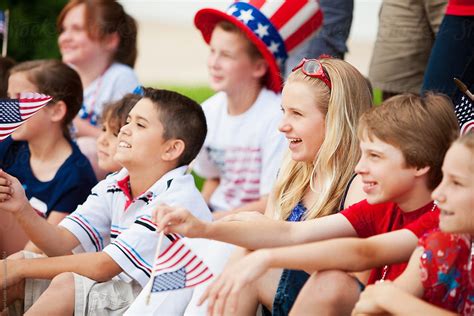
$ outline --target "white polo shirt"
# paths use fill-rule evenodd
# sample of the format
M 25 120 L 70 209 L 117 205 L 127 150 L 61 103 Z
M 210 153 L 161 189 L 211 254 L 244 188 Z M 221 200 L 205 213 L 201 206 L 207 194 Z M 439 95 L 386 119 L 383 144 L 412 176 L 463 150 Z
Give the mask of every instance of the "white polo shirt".
M 130 282 L 132 278 L 143 286 L 148 282 L 150 276 L 158 238 L 156 227 L 151 220 L 152 209 L 159 203 L 163 203 L 173 206 L 181 206 L 186 208 L 201 220 L 211 221 L 211 214 L 202 196 L 195 186 L 194 180 L 191 175 L 185 175 L 186 166 L 182 166 L 167 173 L 142 194 L 134 199 L 131 199 L 128 170 L 124 169 L 109 176 L 94 187 L 87 200 L 59 224 L 67 229 L 77 237 L 80 242 L 80 247 L 76 248 L 73 252 L 94 252 L 105 251 L 125 271 L 117 276 L 122 280 Z M 169 246 L 170 241 L 165 238 L 162 246 L 162 250 Z

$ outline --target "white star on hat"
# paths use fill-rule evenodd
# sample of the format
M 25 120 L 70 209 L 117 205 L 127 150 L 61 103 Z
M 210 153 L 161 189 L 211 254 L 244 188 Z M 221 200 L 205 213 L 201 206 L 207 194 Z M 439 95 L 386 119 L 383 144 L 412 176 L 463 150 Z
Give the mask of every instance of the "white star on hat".
M 231 6 L 227 11 L 227 12 L 229 15 L 233 15 L 238 9 L 234 6 Z
M 255 32 L 259 37 L 263 39 L 264 37 L 269 35 L 268 31 L 269 25 L 264 25 L 260 23 L 258 23 L 257 30 L 256 28 Z
M 279 46 L 280 44 L 273 41 L 271 41 L 270 46 L 268 48 L 273 54 L 277 53 L 279 48 Z
M 251 9 L 247 9 L 249 10 L 240 10 L 240 16 L 237 18 L 242 21 L 246 24 L 250 23 L 248 22 L 254 19 L 253 15 L 252 14 L 253 10 Z

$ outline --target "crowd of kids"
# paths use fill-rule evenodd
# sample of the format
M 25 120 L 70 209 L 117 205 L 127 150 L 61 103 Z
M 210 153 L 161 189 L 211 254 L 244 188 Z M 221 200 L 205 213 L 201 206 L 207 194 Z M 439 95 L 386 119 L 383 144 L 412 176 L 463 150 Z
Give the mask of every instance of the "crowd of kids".
M 371 83 L 347 61 L 326 55 L 309 56 L 294 64 L 294 54 L 318 32 L 325 18 L 318 1 L 235 1 L 224 11 L 208 8 L 198 11 L 193 22 L 209 46 L 208 67 L 210 86 L 216 93 L 201 105 L 174 91 L 141 87 L 133 68 L 137 55 L 137 24 L 117 0 L 70 0 L 57 18 L 58 42 L 62 60 L 40 60 L 17 63 L 8 58 L 0 59 L 0 97 L 13 99 L 28 91 L 50 96 L 52 100 L 0 144 L 0 251 L 0 315 L 257 315 L 474 315 L 473 237 L 474 233 L 474 131 L 466 127 L 462 136 L 450 96 L 433 91 L 399 93 L 374 107 Z M 193 271 L 200 267 L 210 277 L 193 285 Z M 448 4 L 474 10 L 474 5 L 464 0 L 451 0 Z M 205 179 L 201 192 L 197 189 L 192 171 Z M 179 270 L 165 265 L 177 259 Z M 400 92 L 384 85 L 385 92 Z M 351 25 L 344 26 L 345 38 Z M 287 81 L 281 81 L 287 68 Z

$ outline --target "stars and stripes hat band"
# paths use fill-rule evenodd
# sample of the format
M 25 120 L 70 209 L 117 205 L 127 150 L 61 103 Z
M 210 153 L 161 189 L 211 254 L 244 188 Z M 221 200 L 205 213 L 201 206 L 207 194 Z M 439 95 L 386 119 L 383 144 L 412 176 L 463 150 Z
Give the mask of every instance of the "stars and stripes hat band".
M 201 32 L 206 42 L 210 42 L 212 33 L 216 24 L 222 21 L 227 21 L 237 26 L 258 49 L 269 65 L 269 73 L 266 79 L 266 86 L 273 91 L 280 92 L 282 85 L 281 70 L 284 63 L 293 50 L 312 36 L 322 24 L 323 17 L 318 0 L 271 0 L 267 1 L 257 0 L 237 1 L 230 5 L 226 12 L 208 8 L 198 11 L 194 20 L 196 26 Z

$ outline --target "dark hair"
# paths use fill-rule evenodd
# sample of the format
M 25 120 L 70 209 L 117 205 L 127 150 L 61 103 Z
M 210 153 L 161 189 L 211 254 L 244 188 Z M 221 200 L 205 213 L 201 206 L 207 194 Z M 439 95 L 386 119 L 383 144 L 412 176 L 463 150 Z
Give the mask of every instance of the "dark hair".
M 15 65 L 15 61 L 12 59 L 8 57 L 0 57 L 0 98 L 5 98 L 7 97 L 8 85 L 8 78 L 10 73 L 10 69 Z
M 430 169 L 428 175 L 428 188 L 432 190 L 441 182 L 442 176 L 441 169 L 445 154 L 453 141 L 457 138 L 459 131 L 457 119 L 454 113 L 452 102 L 447 96 L 430 92 L 423 96 L 410 93 L 394 96 L 384 101 L 381 106 L 374 107 L 361 116 L 358 133 L 360 138 L 367 137 L 371 139 L 375 137 L 400 149 L 404 157 L 407 166 L 421 168 L 428 166 Z
M 88 33 L 91 38 L 101 40 L 106 36 L 117 32 L 120 39 L 119 45 L 113 57 L 113 60 L 127 65 L 133 68 L 137 57 L 137 26 L 135 20 L 125 12 L 123 6 L 115 0 L 70 0 L 60 13 L 57 20 L 57 27 L 60 34 L 62 31 L 62 25 L 66 15 L 73 8 L 81 4 L 85 4 L 85 26 Z
M 38 60 L 36 61 L 30 61 L 21 63 L 15 66 L 10 70 L 10 74 L 25 72 L 29 81 L 37 87 L 39 92 L 50 96 L 53 98 L 52 102 L 63 101 L 66 105 L 67 110 L 62 123 L 63 134 L 67 139 L 71 139 L 69 131 L 69 125 L 80 110 L 83 100 L 83 90 L 81 81 L 77 72 L 62 62 L 57 60 Z
M 108 126 L 111 128 L 114 133 L 118 134 L 120 128 L 126 124 L 127 117 L 130 111 L 141 98 L 142 100 L 142 96 L 135 94 L 126 94 L 123 98 L 119 100 L 114 102 L 110 102 L 105 104 L 101 119 L 102 123 L 107 122 Z
M 181 139 L 185 144 L 185 148 L 178 162 L 178 166 L 189 164 L 198 154 L 204 142 L 207 132 L 206 118 L 200 105 L 193 100 L 176 92 L 150 88 L 144 88 L 144 98 L 150 99 L 156 106 L 159 114 L 159 118 L 164 128 L 164 139 Z

